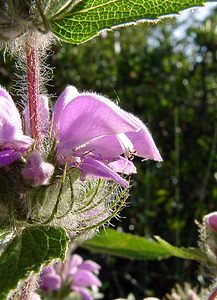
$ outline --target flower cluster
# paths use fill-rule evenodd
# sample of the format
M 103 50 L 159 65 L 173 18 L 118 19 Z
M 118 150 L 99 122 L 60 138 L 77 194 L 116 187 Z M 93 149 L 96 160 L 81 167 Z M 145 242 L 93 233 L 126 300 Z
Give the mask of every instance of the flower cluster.
M 102 284 L 97 276 L 101 267 L 93 261 L 89 260 L 83 260 L 81 256 L 75 254 L 70 257 L 63 263 L 61 262 L 54 264 L 54 266 L 50 266 L 44 267 L 40 276 L 39 282 L 42 294 L 44 295 L 49 294 L 52 299 L 59 297 L 58 299 L 63 299 L 59 296 L 64 295 L 68 299 L 74 292 L 80 295 L 83 300 L 91 300 L 95 299 L 99 295 L 98 290 Z
M 69 86 L 62 93 L 55 104 L 52 119 L 52 136 L 56 142 L 57 161 L 59 165 L 63 165 L 67 163 L 71 168 L 76 167 L 81 171 L 81 179 L 88 177 L 102 177 L 108 179 L 112 179 L 127 188 L 129 183 L 117 173 L 127 174 L 128 175 L 136 172 L 135 166 L 129 158 L 136 155 L 146 159 L 152 159 L 158 161 L 162 160 L 160 155 L 149 132 L 144 124 L 137 118 L 121 109 L 114 103 L 108 99 L 93 93 L 79 93 L 74 87 Z M 1 147 L 0 154 L 0 167 L 12 164 L 13 162 L 21 159 L 34 143 L 31 137 L 24 134 L 22 130 L 21 119 L 13 101 L 8 93 L 2 87 L 0 90 L 0 106 L 1 110 L 0 117 L 0 143 Z M 43 162 L 35 153 L 27 158 L 27 167 L 29 171 L 24 171 L 23 175 L 26 179 L 30 178 L 34 186 L 35 185 L 47 184 L 47 180 L 38 180 L 43 172 L 48 172 L 47 177 L 51 177 L 52 171 L 50 166 L 43 166 Z M 40 102 L 41 130 L 45 139 L 49 133 L 50 125 L 48 103 L 48 98 L 41 95 Z M 25 128 L 25 132 L 30 134 L 28 109 L 24 110 Z M 39 175 L 35 174 L 40 167 L 42 170 Z
M 38 130 L 40 131 L 40 141 L 35 141 L 31 136 L 31 122 L 28 106 L 23 112 L 22 119 L 10 95 L 4 88 L 0 87 L 0 179 L 6 183 L 0 190 L 0 214 L 7 209 L 8 194 L 14 192 L 10 197 L 16 202 L 13 206 L 15 210 L 14 217 L 18 219 L 50 223 L 58 211 L 58 225 L 65 226 L 69 221 L 66 215 L 72 216 L 80 214 L 80 219 L 70 228 L 88 228 L 94 226 L 93 218 L 97 225 L 102 224 L 121 209 L 120 200 L 127 197 L 122 190 L 129 187 L 129 181 L 125 177 L 137 171 L 132 161 L 134 156 L 161 161 L 162 159 L 150 133 L 147 128 L 138 118 L 123 110 L 110 100 L 100 95 L 93 93 L 79 93 L 75 87 L 69 85 L 58 98 L 50 117 L 48 98 L 40 94 L 38 112 L 40 122 Z M 74 216 L 71 220 L 77 220 Z

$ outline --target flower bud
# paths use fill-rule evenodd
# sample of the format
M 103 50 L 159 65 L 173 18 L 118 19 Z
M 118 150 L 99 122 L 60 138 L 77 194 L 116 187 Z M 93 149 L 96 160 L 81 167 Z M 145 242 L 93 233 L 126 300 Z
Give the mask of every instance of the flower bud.
M 195 292 L 191 289 L 188 291 L 187 298 L 187 300 L 200 300 L 200 299 Z
M 53 267 L 49 266 L 45 267 L 44 267 L 42 272 L 40 276 L 40 286 L 42 290 L 49 291 L 57 291 L 61 288 L 62 280 L 60 275 L 56 273 L 55 269 Z
M 46 185 L 48 184 L 54 172 L 54 166 L 51 164 L 44 161 L 43 160 L 40 154 L 35 151 L 33 152 L 32 152 L 28 158 L 26 166 L 21 170 L 22 175 L 26 181 L 26 182 L 35 187 L 37 186 Z
M 31 299 L 32 300 L 41 300 L 41 298 L 38 294 L 34 293 L 33 292 Z
M 65 262 L 59 262 L 51 266 L 44 267 L 40 276 L 40 280 L 39 282 L 41 290 L 43 290 L 46 296 L 46 292 L 48 292 L 49 299 L 55 299 L 55 292 L 59 291 L 59 295 L 65 294 L 66 298 L 63 299 L 75 299 L 71 296 L 70 298 L 71 292 L 76 292 L 80 296 L 79 299 L 98 299 L 98 292 L 99 288 L 102 284 L 96 275 L 96 271 L 98 271 L 101 266 L 90 260 L 84 261 L 79 255 L 75 254 L 68 257 Z
M 205 215 L 203 219 L 203 224 L 201 227 L 201 242 L 202 248 L 205 253 L 210 264 L 212 264 L 216 265 L 217 261 L 217 212 L 212 212 L 212 213 Z
M 204 218 L 204 222 L 207 229 L 212 231 L 216 233 L 217 235 L 217 212 L 212 212 L 214 213 L 211 213 L 205 216 Z

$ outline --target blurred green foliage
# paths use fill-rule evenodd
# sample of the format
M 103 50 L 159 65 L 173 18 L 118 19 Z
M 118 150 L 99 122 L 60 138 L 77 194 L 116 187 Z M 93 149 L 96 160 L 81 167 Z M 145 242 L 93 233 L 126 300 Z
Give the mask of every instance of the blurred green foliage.
M 187 30 L 186 37 L 179 39 L 174 37 L 174 31 L 183 26 L 174 21 L 167 21 L 154 27 L 142 25 L 102 35 L 86 44 L 78 46 L 56 44 L 52 50 L 52 54 L 48 59 L 49 66 L 55 67 L 53 80 L 49 82 L 48 90 L 54 101 L 66 85 L 73 84 L 81 91 L 90 90 L 106 95 L 119 102 L 122 107 L 140 117 L 149 127 L 164 159 L 163 163 L 136 161 L 138 172 L 132 179 L 132 188 L 128 206 L 120 215 L 125 217 L 113 222 L 119 229 L 142 236 L 158 235 L 174 245 L 196 246 L 197 236 L 197 227 L 194 222 L 195 218 L 201 222 L 203 215 L 216 209 L 217 201 L 217 160 L 216 154 L 217 132 L 216 118 L 217 104 L 217 41 L 216 30 L 217 14 L 215 10 L 203 23 L 195 20 Z M 180 261 L 176 259 L 160 262 L 141 262 L 96 255 L 92 257 L 102 264 L 101 278 L 104 283 L 103 291 L 106 299 L 111 300 L 118 296 L 126 296 L 132 291 L 138 299 L 153 294 L 161 298 L 176 282 L 182 283 L 186 280 L 197 284 L 197 263 Z M 0 64 L 0 83 L 10 89 L 14 80 L 15 67 L 6 55 L 6 61 Z

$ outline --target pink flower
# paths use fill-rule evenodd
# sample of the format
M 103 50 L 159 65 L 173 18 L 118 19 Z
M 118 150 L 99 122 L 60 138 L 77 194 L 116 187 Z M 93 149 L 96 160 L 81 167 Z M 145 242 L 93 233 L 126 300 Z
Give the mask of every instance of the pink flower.
M 23 153 L 31 146 L 34 141 L 30 137 L 23 134 L 22 128 L 22 124 L 20 116 L 18 111 L 12 99 L 8 93 L 4 88 L 0 87 L 0 167 L 7 166 L 20 159 Z
M 72 291 L 78 292 L 81 296 L 83 300 L 93 300 L 93 293 L 98 291 L 98 289 L 102 284 L 100 280 L 95 276 L 98 274 L 100 267 L 98 264 L 90 260 L 83 261 L 82 257 L 76 254 L 74 254 L 63 263 L 60 262 L 54 265 L 54 267 L 45 267 L 42 272 L 40 276 L 40 287 L 45 291 L 51 291 L 55 292 L 62 288 L 66 287 L 68 284 Z
M 163 161 L 150 133 L 145 125 L 139 119 L 123 110 L 110 100 L 94 93 L 80 93 L 73 87 L 69 85 L 59 97 L 54 108 L 53 117 L 53 132 L 57 141 L 57 159 L 60 164 L 68 163 L 72 167 L 76 167 L 80 169 L 81 173 L 81 178 L 83 181 L 87 177 L 91 177 L 112 179 L 125 187 L 128 187 L 128 181 L 122 178 L 118 173 L 129 175 L 136 172 L 136 168 L 130 159 L 135 155 L 147 159 L 152 159 L 158 161 Z
M 44 267 L 42 272 L 40 276 L 40 285 L 41 289 L 45 290 L 46 291 L 56 291 L 60 289 L 61 288 L 62 280 L 60 275 L 56 273 L 54 268 L 50 266 L 46 266 L 48 267 Z
M 138 118 L 123 110 L 110 100 L 104 97 L 94 93 L 79 93 L 75 87 L 68 86 L 59 97 L 55 105 L 52 118 L 52 138 L 55 138 L 56 144 L 57 161 L 59 165 L 67 165 L 72 168 L 78 168 L 81 173 L 81 181 L 89 177 L 112 179 L 125 187 L 129 186 L 128 181 L 119 175 L 136 173 L 136 169 L 132 161 L 133 156 L 139 156 L 145 159 L 152 159 L 158 161 L 163 161 L 150 133 L 147 128 Z M 10 164 L 19 159 L 24 151 L 30 147 L 33 142 L 31 138 L 23 134 L 21 126 L 21 120 L 18 112 L 9 94 L 2 87 L 0 90 L 1 100 L 0 121 L 0 167 L 6 165 Z M 40 100 L 39 112 L 42 121 L 41 128 L 41 134 L 44 138 L 48 138 L 48 132 L 50 127 L 48 101 L 47 97 L 41 95 Z M 33 178 L 35 173 L 32 166 L 33 156 L 27 161 L 27 165 L 23 173 L 24 177 Z M 29 119 L 28 108 L 24 112 L 26 132 L 29 133 Z M 38 171 L 39 180 L 35 179 L 36 185 L 44 182 L 42 173 Z M 44 170 L 41 163 L 41 170 Z M 45 173 L 49 170 L 45 168 Z

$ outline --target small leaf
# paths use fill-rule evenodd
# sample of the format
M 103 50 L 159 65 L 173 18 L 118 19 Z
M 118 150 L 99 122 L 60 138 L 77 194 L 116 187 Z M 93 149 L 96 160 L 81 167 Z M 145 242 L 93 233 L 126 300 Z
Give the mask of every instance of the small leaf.
M 73 44 L 77 44 L 85 42 L 97 35 L 103 30 L 111 29 L 117 26 L 125 26 L 133 23 L 135 24 L 139 22 L 150 21 L 156 20 L 163 16 L 174 14 L 178 14 L 182 10 L 196 6 L 201 6 L 207 1 L 201 0 L 172 0 L 168 1 L 162 0 L 136 0 L 132 1 L 128 0 L 82 0 L 77 2 L 72 8 L 70 12 L 65 15 L 65 17 L 58 16 L 58 18 L 54 18 L 50 21 L 51 31 L 62 40 Z
M 7 246 L 12 239 L 13 237 L 13 232 L 9 230 L 1 230 L 0 233 L 0 256 L 1 254 Z
M 105 231 L 107 232 L 102 231 L 99 235 L 88 241 L 87 241 L 80 246 L 87 249 L 92 251 L 114 255 L 119 257 L 136 259 L 147 260 L 152 260 L 168 258 L 173 256 L 181 258 L 189 259 L 199 261 L 205 261 L 205 257 L 203 253 L 198 249 L 192 248 L 179 248 L 173 246 L 161 239 L 157 237 L 157 241 L 125 233 L 121 233 L 114 230 L 109 229 Z
M 4 251 L 0 257 L 0 300 L 6 299 L 6 298 L 11 289 L 15 289 L 19 281 L 28 277 L 31 271 L 38 272 L 41 266 L 49 262 L 54 259 L 64 259 L 67 246 L 68 238 L 64 229 L 56 227 L 40 226 L 34 226 L 22 230 L 22 232 L 15 236 Z

